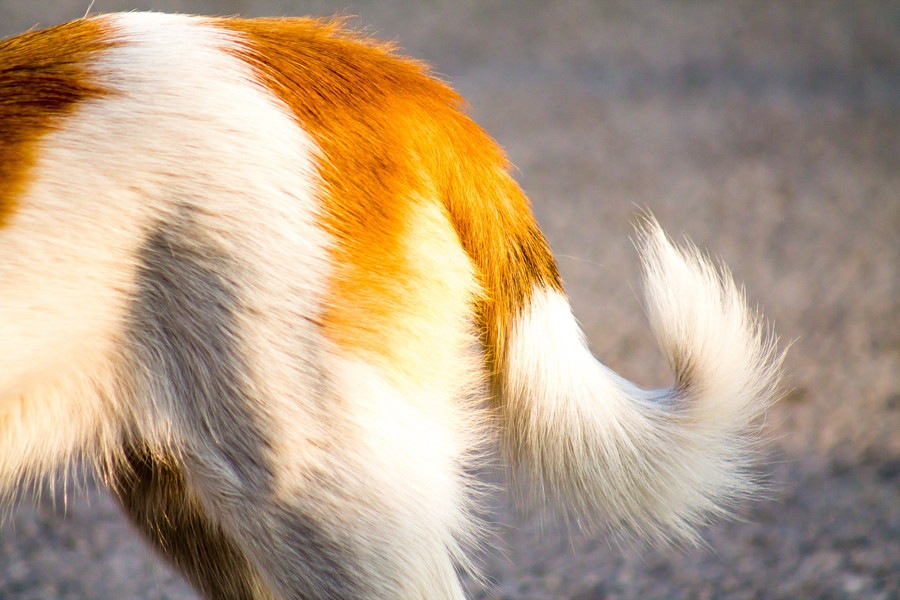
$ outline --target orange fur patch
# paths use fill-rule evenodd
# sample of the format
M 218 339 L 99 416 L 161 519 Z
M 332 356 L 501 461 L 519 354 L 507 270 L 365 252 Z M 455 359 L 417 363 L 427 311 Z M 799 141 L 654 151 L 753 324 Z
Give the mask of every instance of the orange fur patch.
M 221 20 L 220 25 L 244 35 L 246 42 L 240 56 L 256 69 L 265 85 L 292 110 L 301 127 L 311 135 L 323 153 L 319 167 L 325 186 L 323 223 L 337 243 L 330 302 L 324 320 L 327 333 L 343 346 L 389 354 L 407 341 L 391 341 L 403 333 L 402 320 L 431 300 L 415 293 L 425 277 L 408 230 L 423 211 L 423 203 L 437 203 L 476 270 L 483 294 L 475 311 L 490 361 L 500 361 L 510 321 L 522 309 L 535 285 L 561 287 L 553 258 L 533 219 L 526 199 L 511 177 L 504 154 L 484 132 L 460 111 L 461 99 L 446 85 L 429 76 L 424 65 L 392 54 L 392 48 L 341 28 L 340 23 L 303 19 Z
M 81 101 L 106 93 L 92 82 L 84 66 L 92 54 L 110 45 L 104 38 L 104 29 L 98 20 L 80 20 L 41 31 L 26 33 L 0 42 L 0 226 L 4 225 L 14 210 L 16 199 L 27 185 L 29 168 L 33 165 L 35 144 L 41 137 L 58 126 L 62 118 Z

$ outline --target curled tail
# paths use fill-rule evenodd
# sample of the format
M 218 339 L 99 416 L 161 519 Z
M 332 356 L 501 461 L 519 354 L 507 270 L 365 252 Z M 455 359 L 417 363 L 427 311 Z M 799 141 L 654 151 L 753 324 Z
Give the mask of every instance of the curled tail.
M 540 484 L 546 495 L 586 526 L 608 525 L 612 530 L 653 537 L 694 539 L 694 528 L 752 490 L 753 479 L 748 470 L 753 454 L 754 422 L 776 398 L 781 359 L 774 340 L 725 269 L 717 269 L 694 248 L 675 248 L 652 218 L 641 228 L 638 245 L 643 264 L 646 308 L 657 342 L 675 373 L 673 387 L 650 391 L 639 388 L 604 366 L 590 352 L 565 296 L 556 287 L 537 284 L 511 322 L 500 359 L 497 408 L 503 418 L 505 451 L 514 469 Z

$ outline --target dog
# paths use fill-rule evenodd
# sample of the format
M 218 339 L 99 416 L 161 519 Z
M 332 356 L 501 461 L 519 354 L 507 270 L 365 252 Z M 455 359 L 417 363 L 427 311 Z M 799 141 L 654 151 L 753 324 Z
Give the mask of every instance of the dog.
M 461 98 L 420 64 L 334 20 L 216 18 L 148 13 L 99 15 L 0 42 L 0 499 L 7 509 L 48 475 L 76 461 L 97 470 L 140 531 L 205 597 L 219 599 L 459 599 L 465 596 L 457 574 L 482 529 L 473 508 L 480 492 L 474 472 L 495 446 L 512 476 L 588 529 L 663 539 L 696 539 L 696 527 L 750 493 L 759 418 L 777 397 L 781 358 L 776 338 L 728 274 L 692 246 L 676 247 L 649 215 L 637 233 L 649 322 L 675 376 L 671 388 L 648 392 L 613 373 L 592 356 L 569 306 L 553 257 L 501 150 L 463 111 Z

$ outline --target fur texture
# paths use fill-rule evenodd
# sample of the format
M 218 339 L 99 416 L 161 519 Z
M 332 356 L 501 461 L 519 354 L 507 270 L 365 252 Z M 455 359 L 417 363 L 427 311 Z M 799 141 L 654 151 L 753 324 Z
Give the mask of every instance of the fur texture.
M 209 598 L 462 598 L 456 571 L 481 528 L 470 513 L 477 488 L 469 474 L 488 444 L 497 439 L 512 470 L 585 525 L 654 536 L 694 538 L 694 527 L 751 489 L 747 473 L 756 419 L 775 397 L 780 359 L 774 343 L 724 270 L 717 270 L 695 250 L 675 248 L 651 218 L 640 235 L 649 320 L 677 378 L 671 390 L 644 391 L 609 371 L 590 354 L 563 292 L 555 263 L 499 148 L 459 110 L 461 99 L 418 64 L 335 23 L 302 19 L 250 21 L 140 13 L 96 17 L 0 42 L 0 500 L 8 505 L 42 477 L 79 459 L 94 467 L 111 485 L 141 532 Z

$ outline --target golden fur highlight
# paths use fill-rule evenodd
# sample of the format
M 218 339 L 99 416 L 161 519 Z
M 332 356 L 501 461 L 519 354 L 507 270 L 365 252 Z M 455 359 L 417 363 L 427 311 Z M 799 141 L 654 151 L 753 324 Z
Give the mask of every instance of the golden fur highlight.
M 242 34 L 247 42 L 238 54 L 256 69 L 267 87 L 286 104 L 322 151 L 320 175 L 326 187 L 322 223 L 335 238 L 332 298 L 323 322 L 331 337 L 345 347 L 385 354 L 386 362 L 398 364 L 390 349 L 408 342 L 394 337 L 411 289 L 418 287 L 422 273 L 417 273 L 415 254 L 404 249 L 408 226 L 421 203 L 438 203 L 449 220 L 463 249 L 475 266 L 482 292 L 476 304 L 477 324 L 492 372 L 499 373 L 505 340 L 513 319 L 524 308 L 534 287 L 562 288 L 553 257 L 529 210 L 527 199 L 509 174 L 509 163 L 497 145 L 460 110 L 464 102 L 455 92 L 432 76 L 422 63 L 392 54 L 393 46 L 375 42 L 343 26 L 343 22 L 308 19 L 219 20 L 219 25 Z

